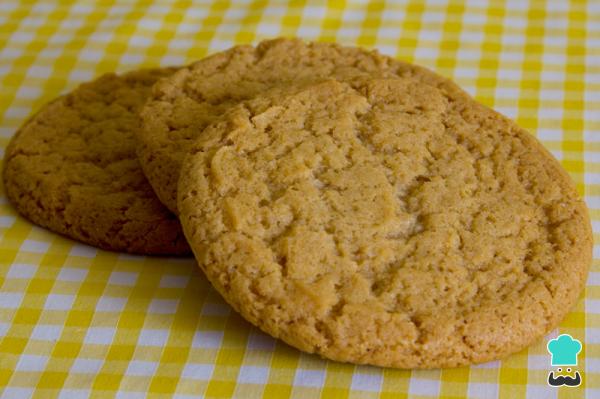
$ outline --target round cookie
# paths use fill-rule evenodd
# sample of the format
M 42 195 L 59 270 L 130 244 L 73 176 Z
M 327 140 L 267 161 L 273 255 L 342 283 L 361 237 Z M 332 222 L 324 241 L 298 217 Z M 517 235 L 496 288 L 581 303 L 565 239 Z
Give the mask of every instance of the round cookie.
M 72 92 L 49 103 L 23 125 L 10 142 L 5 155 L 3 177 L 7 196 L 20 213 L 35 223 L 72 238 L 104 249 L 141 254 L 185 254 L 190 252 L 177 218 L 162 205 L 144 176 L 136 156 L 134 130 L 139 128 L 138 112 L 150 93 L 152 86 L 158 79 L 173 74 L 174 68 L 136 71 L 119 76 L 108 74 L 80 86 Z
M 190 144 L 207 125 L 222 115 L 225 110 L 241 101 L 252 98 L 275 86 L 284 86 L 291 83 L 314 82 L 330 78 L 352 82 L 358 77 L 378 76 L 383 77 L 411 76 L 419 80 L 446 87 L 447 92 L 461 91 L 454 83 L 428 70 L 381 55 L 375 51 L 340 46 L 332 43 L 306 43 L 297 39 L 275 39 L 261 42 L 257 47 L 239 46 L 211 56 L 179 71 L 155 86 L 152 96 L 144 108 L 141 115 L 143 128 L 139 130 L 138 156 L 147 177 L 161 201 L 173 212 L 177 212 L 176 205 L 177 189 L 176 184 L 183 158 Z
M 265 95 L 232 107 L 221 120 L 209 126 L 186 157 L 179 181 L 178 207 L 184 231 L 199 263 L 214 286 L 239 313 L 266 332 L 302 350 L 340 361 L 404 368 L 452 367 L 497 359 L 526 347 L 556 326 L 574 304 L 582 290 L 591 260 L 592 238 L 588 212 L 566 172 L 536 139 L 505 117 L 477 103 L 467 95 L 450 97 L 443 91 L 411 77 L 346 84 L 331 80 L 274 97 Z

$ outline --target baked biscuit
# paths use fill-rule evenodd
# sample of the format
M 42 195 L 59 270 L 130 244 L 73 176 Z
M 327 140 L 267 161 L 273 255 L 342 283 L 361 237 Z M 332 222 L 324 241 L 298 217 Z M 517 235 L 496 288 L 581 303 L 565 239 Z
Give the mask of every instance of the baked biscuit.
M 252 98 L 273 87 L 306 82 L 314 82 L 329 78 L 351 82 L 360 77 L 378 76 L 383 77 L 411 76 L 419 80 L 446 87 L 447 91 L 460 89 L 450 81 L 423 68 L 402 62 L 375 52 L 357 48 L 344 47 L 330 43 L 308 43 L 295 39 L 275 39 L 261 42 L 257 47 L 245 45 L 236 47 L 209 57 L 181 70 L 155 86 L 152 97 L 142 111 L 143 128 L 139 130 L 139 145 L 138 154 L 145 173 L 161 201 L 172 211 L 176 212 L 176 185 L 183 158 L 190 143 L 201 134 L 203 128 L 222 115 L 225 110 L 241 101 Z
M 304 351 L 317 353 L 332 360 L 404 368 L 452 367 L 497 359 L 524 348 L 554 328 L 572 307 L 583 288 L 591 258 L 592 237 L 588 212 L 566 172 L 536 139 L 507 118 L 465 96 L 411 77 L 373 80 L 352 85 L 330 81 L 276 95 L 264 95 L 231 108 L 220 121 L 211 124 L 197 140 L 184 162 L 179 182 L 178 208 L 184 231 L 202 269 L 219 292 L 245 318 L 268 333 Z
M 6 151 L 3 176 L 7 196 L 21 214 L 35 223 L 72 238 L 105 249 L 141 254 L 181 254 L 190 253 L 177 218 L 160 203 L 142 172 L 135 151 L 134 130 L 139 129 L 139 110 L 150 93 L 151 87 L 158 79 L 170 75 L 175 69 L 162 69 L 137 71 L 119 76 L 112 74 L 105 75 L 90 83 L 83 84 L 72 92 L 49 103 L 23 125 L 12 139 Z

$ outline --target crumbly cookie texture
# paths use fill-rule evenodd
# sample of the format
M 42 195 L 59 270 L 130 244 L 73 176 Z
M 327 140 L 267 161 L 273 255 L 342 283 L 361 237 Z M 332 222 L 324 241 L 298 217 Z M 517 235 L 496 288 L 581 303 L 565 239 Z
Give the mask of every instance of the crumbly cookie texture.
M 6 193 L 19 212 L 35 223 L 77 240 L 105 249 L 142 254 L 184 254 L 190 251 L 177 218 L 163 206 L 154 193 L 143 173 L 136 156 L 134 130 L 139 129 L 139 110 L 150 93 L 151 87 L 158 79 L 172 74 L 175 69 L 166 69 L 136 71 L 120 76 L 109 74 L 82 85 L 72 92 L 49 103 L 23 125 L 11 141 L 6 152 L 3 176 Z
M 241 101 L 249 99 L 273 87 L 304 82 L 314 82 L 330 78 L 351 82 L 358 78 L 376 76 L 385 77 L 410 76 L 421 81 L 446 87 L 446 91 L 461 91 L 453 83 L 428 70 L 381 55 L 374 51 L 345 47 L 330 43 L 308 43 L 295 39 L 277 39 L 261 42 L 257 47 L 241 46 L 216 54 L 179 71 L 155 86 L 152 97 L 144 108 L 141 116 L 143 128 L 139 130 L 139 141 L 138 154 L 145 173 L 161 201 L 173 212 L 177 212 L 177 179 L 185 153 L 195 138 L 199 136 L 204 128 L 219 117 L 230 107 Z
M 300 349 L 340 361 L 405 368 L 450 367 L 493 360 L 522 349 L 556 326 L 576 301 L 584 283 L 591 258 L 592 238 L 588 212 L 565 171 L 540 143 L 513 122 L 464 95 L 449 96 L 446 91 L 413 78 L 371 80 L 353 86 L 331 80 L 282 95 L 258 97 L 230 109 L 222 120 L 210 125 L 185 159 L 179 183 L 178 205 L 184 231 L 201 267 L 218 291 L 244 317 L 268 333 Z

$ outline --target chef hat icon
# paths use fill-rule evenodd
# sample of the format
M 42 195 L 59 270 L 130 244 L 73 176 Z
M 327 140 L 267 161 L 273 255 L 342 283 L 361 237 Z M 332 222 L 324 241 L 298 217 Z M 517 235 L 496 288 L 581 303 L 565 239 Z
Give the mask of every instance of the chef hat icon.
M 582 346 L 580 341 L 572 338 L 569 334 L 563 334 L 555 339 L 549 341 L 546 348 L 551 355 L 551 366 L 577 366 L 577 355 L 581 352 Z

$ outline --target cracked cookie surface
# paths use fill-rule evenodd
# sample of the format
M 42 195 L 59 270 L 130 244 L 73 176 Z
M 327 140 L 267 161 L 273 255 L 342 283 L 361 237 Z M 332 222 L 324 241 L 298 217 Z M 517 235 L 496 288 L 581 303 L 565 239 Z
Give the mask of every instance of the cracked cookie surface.
M 351 86 L 334 80 L 266 95 L 238 104 L 205 130 L 185 160 L 179 182 L 178 206 L 184 231 L 199 263 L 215 287 L 239 313 L 266 332 L 302 350 L 316 353 L 334 360 L 404 368 L 450 367 L 493 360 L 522 349 L 555 327 L 574 304 L 583 287 L 591 257 L 592 242 L 589 216 L 568 175 L 538 141 L 511 121 L 464 95 L 450 93 L 412 78 L 359 81 Z
M 158 79 L 173 74 L 173 68 L 131 72 L 120 76 L 109 74 L 82 85 L 70 93 L 47 104 L 21 127 L 8 146 L 4 163 L 4 184 L 8 197 L 20 213 L 35 223 L 77 240 L 105 249 L 141 254 L 181 254 L 190 253 L 177 218 L 162 205 L 144 176 L 135 152 L 134 130 L 139 129 L 139 110 L 150 93 L 151 87 Z
M 177 179 L 183 158 L 194 139 L 199 136 L 207 125 L 221 116 L 228 108 L 274 87 L 305 82 L 315 82 L 330 78 L 351 82 L 358 78 L 374 76 L 386 77 L 410 76 L 421 81 L 443 86 L 448 90 L 461 91 L 452 82 L 422 67 L 402 62 L 376 52 L 329 43 L 305 42 L 295 39 L 275 39 L 261 42 L 258 46 L 239 46 L 213 55 L 179 71 L 155 86 L 152 96 L 142 111 L 142 128 L 138 132 L 138 154 L 145 173 L 161 201 L 173 212 L 177 212 Z

